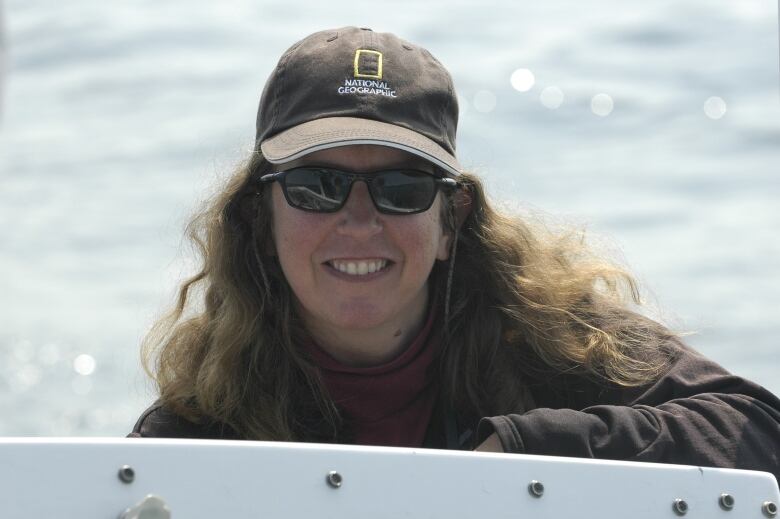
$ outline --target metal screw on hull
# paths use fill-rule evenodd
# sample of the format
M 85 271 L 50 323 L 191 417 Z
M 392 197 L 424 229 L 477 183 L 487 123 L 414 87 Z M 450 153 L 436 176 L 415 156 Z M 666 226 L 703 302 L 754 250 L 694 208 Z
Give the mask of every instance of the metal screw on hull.
M 777 515 L 778 509 L 777 505 L 773 502 L 769 501 L 765 501 L 762 505 L 762 510 L 764 514 L 768 517 L 773 518 Z
M 532 480 L 528 485 L 528 489 L 530 494 L 535 497 L 541 497 L 544 493 L 544 485 L 540 482 L 536 480 Z
M 687 513 L 689 508 L 687 502 L 682 499 L 678 498 L 674 500 L 673 509 L 677 515 L 683 516 Z
M 732 510 L 735 504 L 735 500 L 733 496 L 727 493 L 720 494 L 719 502 L 720 506 L 725 510 Z
M 118 472 L 118 476 L 120 480 L 124 483 L 128 484 L 133 482 L 135 476 L 133 468 L 128 465 L 123 465 Z
M 339 488 L 342 484 L 342 476 L 338 472 L 334 471 L 330 471 L 327 475 L 326 480 L 329 485 L 334 488 Z

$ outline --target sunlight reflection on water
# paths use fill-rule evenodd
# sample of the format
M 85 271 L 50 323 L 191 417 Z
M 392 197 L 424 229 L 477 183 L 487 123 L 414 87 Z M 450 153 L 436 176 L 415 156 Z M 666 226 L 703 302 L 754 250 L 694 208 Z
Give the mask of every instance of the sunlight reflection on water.
M 594 96 L 591 101 L 591 111 L 596 115 L 603 117 L 610 115 L 614 108 L 614 103 L 612 99 L 608 94 L 601 93 Z
M 713 96 L 706 100 L 703 106 L 704 113 L 711 119 L 719 119 L 723 117 L 727 111 L 727 107 L 725 101 L 719 97 Z
M 510 77 L 510 83 L 514 89 L 520 92 L 527 92 L 534 86 L 535 80 L 534 74 L 529 69 L 516 69 Z

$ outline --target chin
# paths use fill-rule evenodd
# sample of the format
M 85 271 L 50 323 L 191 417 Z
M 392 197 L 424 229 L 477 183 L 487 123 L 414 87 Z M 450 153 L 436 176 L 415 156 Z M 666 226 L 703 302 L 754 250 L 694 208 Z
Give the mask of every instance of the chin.
M 331 315 L 329 319 L 333 325 L 344 328 L 359 330 L 366 330 L 379 326 L 388 320 L 387 312 L 367 303 L 356 303 L 358 304 L 341 305 L 335 315 Z

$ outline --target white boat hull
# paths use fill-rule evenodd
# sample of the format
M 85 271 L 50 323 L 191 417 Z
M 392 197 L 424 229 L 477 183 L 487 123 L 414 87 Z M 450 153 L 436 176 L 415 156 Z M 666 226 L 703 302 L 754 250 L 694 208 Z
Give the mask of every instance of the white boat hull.
M 5 519 L 52 518 L 96 519 L 133 517 L 133 507 L 150 495 L 157 496 L 174 518 L 190 519 L 289 518 L 396 518 L 494 519 L 503 518 L 651 519 L 680 517 L 683 507 L 687 518 L 767 518 L 773 504 L 780 505 L 777 483 L 769 473 L 723 469 L 534 456 L 408 449 L 256 442 L 144 439 L 8 439 L 0 439 L 0 517 Z M 732 496 L 733 508 L 725 508 L 721 494 Z M 543 484 L 528 488 L 533 481 Z

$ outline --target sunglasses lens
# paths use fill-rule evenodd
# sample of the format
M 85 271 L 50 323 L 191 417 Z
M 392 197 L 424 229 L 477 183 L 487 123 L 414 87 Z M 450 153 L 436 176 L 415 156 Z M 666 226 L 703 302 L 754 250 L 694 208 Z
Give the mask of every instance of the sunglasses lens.
M 287 171 L 284 177 L 283 185 L 288 203 L 297 208 L 317 212 L 334 212 L 340 209 L 349 194 L 353 175 L 330 168 L 316 167 L 299 167 Z M 399 169 L 380 172 L 375 175 L 368 175 L 366 179 L 374 202 L 380 212 L 391 214 L 411 214 L 427 210 L 432 203 L 436 193 L 436 184 L 433 176 L 420 171 Z
M 350 185 L 349 179 L 344 175 L 329 169 L 319 168 L 296 168 L 288 171 L 285 177 L 284 184 L 288 201 L 292 206 L 310 211 L 325 212 L 331 212 L 339 209 L 348 194 Z
M 434 177 L 425 173 L 411 170 L 382 171 L 370 184 L 372 194 L 378 209 L 383 212 L 395 214 L 409 214 L 423 211 L 429 208 L 436 193 L 436 188 Z

